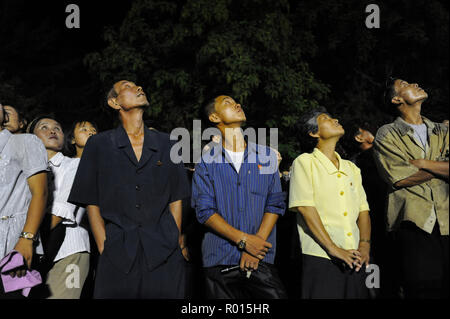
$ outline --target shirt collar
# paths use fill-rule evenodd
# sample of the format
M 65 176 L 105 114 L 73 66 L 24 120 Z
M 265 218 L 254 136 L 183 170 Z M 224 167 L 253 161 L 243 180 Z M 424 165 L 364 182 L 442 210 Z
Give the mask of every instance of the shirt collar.
M 339 163 L 339 169 L 332 163 L 333 162 L 317 148 L 314 148 L 313 154 L 321 163 L 326 169 L 329 175 L 334 174 L 338 172 L 343 173 L 346 175 L 350 175 L 349 174 L 346 170 L 346 166 L 343 165 L 343 161 L 340 156 L 336 151 L 335 154 L 338 159 Z
M 202 153 L 202 157 L 207 158 L 208 158 L 210 162 L 211 160 L 215 160 L 216 157 L 222 155 L 223 157 L 221 158 L 227 159 L 227 156 L 225 152 L 225 148 L 223 147 L 222 142 L 218 144 L 215 143 L 216 147 L 214 147 L 210 150 L 203 154 Z M 257 154 L 259 153 L 258 148 L 258 144 L 253 143 L 248 141 L 248 140 L 247 136 L 244 136 L 245 141 L 247 144 L 247 146 L 244 151 L 244 161 L 246 160 L 249 155 L 253 153 Z M 218 152 L 214 152 L 217 148 Z
M 405 135 L 409 132 L 413 133 L 414 129 L 405 121 L 400 117 L 396 117 L 398 118 L 394 121 L 394 124 L 398 129 L 401 135 Z M 436 129 L 435 131 L 436 126 L 435 123 L 426 118 L 427 117 L 422 116 L 422 119 L 424 123 L 427 127 L 428 131 L 434 133 L 432 134 L 436 134 Z
M 64 158 L 64 155 L 60 152 L 59 152 L 53 156 L 49 161 L 50 164 L 55 167 L 59 167 L 61 164 Z
M 7 129 L 2 129 L 4 130 L 0 131 L 0 153 L 2 152 L 7 143 L 9 139 L 12 135 Z
M 143 147 L 145 147 L 156 151 L 159 149 L 159 145 L 156 137 L 156 133 L 146 127 L 144 127 L 144 143 Z M 122 148 L 131 145 L 129 138 L 125 130 L 121 124 L 115 131 L 115 136 L 118 148 Z

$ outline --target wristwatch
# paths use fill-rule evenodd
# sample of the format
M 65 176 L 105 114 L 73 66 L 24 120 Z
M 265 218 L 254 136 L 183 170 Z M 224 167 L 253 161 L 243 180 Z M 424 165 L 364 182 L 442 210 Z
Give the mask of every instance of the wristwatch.
M 238 249 L 242 251 L 245 250 L 246 247 L 246 243 L 245 239 L 243 239 L 239 241 L 238 245 Z
M 34 241 L 38 241 L 36 240 L 38 239 L 36 235 L 30 232 L 21 232 L 20 236 L 19 237 L 19 238 L 23 238 Z

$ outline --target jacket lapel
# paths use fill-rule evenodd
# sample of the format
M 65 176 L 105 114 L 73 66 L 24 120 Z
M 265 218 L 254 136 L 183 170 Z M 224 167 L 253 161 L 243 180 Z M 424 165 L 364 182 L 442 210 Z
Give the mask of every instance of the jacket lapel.
M 151 159 L 152 159 L 157 152 L 159 148 L 159 145 L 156 137 L 156 133 L 147 128 L 145 128 L 144 135 L 144 141 L 141 158 L 138 164 L 140 168 L 145 166 L 149 161 Z
M 117 146 L 128 158 L 133 164 L 133 165 L 137 166 L 138 164 L 137 159 L 132 148 L 131 143 L 123 127 L 121 126 L 120 126 L 116 129 L 115 134 L 116 142 Z

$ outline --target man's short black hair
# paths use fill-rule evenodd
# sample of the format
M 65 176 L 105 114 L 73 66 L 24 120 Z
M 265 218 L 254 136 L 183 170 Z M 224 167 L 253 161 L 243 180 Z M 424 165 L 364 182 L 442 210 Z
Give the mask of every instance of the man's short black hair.
M 216 98 L 218 97 L 214 97 L 207 100 L 207 102 L 204 107 L 204 116 L 206 121 L 209 122 L 210 122 L 209 117 L 211 114 L 215 112 L 215 108 Z
M 114 87 L 114 84 L 111 89 L 109 91 L 107 95 L 107 102 L 111 99 L 116 98 L 118 97 L 118 93 L 116 91 Z
M 2 123 L 6 121 L 6 116 L 7 116 L 5 111 L 3 106 L 2 108 L 3 118 L 3 122 L 0 122 L 0 126 L 1 126 L 4 124 Z
M 389 108 L 392 106 L 393 106 L 392 100 L 397 94 L 396 90 L 395 89 L 395 81 L 399 80 L 397 79 L 399 78 L 389 77 L 386 81 L 385 85 L 384 98 L 384 103 L 387 108 Z

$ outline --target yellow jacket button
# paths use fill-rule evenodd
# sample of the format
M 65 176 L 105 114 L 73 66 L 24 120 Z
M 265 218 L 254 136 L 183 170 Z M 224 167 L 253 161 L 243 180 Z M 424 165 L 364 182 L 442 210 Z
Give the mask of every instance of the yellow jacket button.
M 349 214 L 346 212 L 345 211 L 343 215 L 346 216 Z
M 352 233 L 350 232 L 346 235 L 351 236 L 352 236 Z
M 341 196 L 345 194 L 344 193 L 342 190 L 340 193 Z

